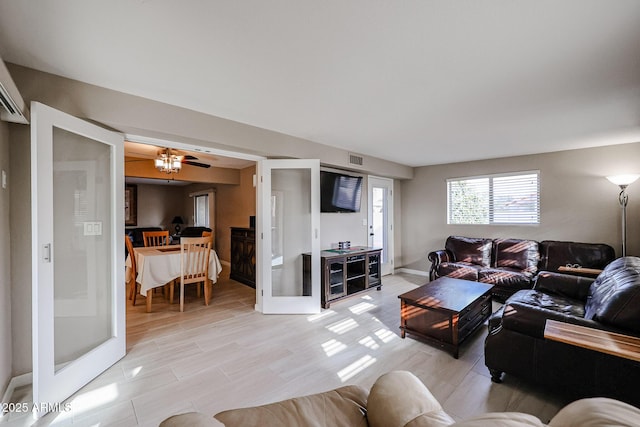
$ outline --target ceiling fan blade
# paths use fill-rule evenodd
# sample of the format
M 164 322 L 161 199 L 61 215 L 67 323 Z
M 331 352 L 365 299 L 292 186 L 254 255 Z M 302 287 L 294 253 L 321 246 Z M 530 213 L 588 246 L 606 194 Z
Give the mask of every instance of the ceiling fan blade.
M 196 162 L 188 160 L 183 160 L 182 163 L 185 164 L 203 168 L 210 168 L 211 166 L 212 165 Z
M 188 154 L 186 155 L 184 155 L 184 159 L 189 160 L 198 160 L 198 158 L 192 155 Z

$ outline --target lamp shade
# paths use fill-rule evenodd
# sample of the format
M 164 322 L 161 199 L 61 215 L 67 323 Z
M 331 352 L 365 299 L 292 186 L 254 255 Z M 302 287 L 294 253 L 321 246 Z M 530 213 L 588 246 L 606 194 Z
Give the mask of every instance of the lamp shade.
M 625 174 L 623 175 L 607 176 L 607 179 L 611 182 L 617 185 L 621 186 L 625 186 L 625 187 L 636 181 L 640 176 L 640 175 L 636 174 Z
M 172 221 L 171 223 L 174 224 L 184 224 L 183 220 L 182 220 L 181 216 L 175 216 Z

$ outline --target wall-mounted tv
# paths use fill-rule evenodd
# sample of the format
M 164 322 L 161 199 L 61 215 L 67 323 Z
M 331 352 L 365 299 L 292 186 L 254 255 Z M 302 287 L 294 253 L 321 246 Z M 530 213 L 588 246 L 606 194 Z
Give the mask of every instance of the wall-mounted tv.
M 344 174 L 325 171 L 320 171 L 320 178 L 321 204 L 321 212 L 360 212 L 362 184 L 362 177 L 348 175 Z

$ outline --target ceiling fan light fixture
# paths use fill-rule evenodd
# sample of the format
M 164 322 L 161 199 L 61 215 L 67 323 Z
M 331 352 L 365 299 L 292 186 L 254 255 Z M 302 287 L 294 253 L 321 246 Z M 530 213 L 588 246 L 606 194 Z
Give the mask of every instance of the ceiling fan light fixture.
M 180 170 L 182 165 L 180 157 L 175 155 L 171 154 L 170 149 L 159 154 L 159 157 L 154 160 L 154 165 L 160 172 L 164 172 L 168 174 L 174 173 L 178 173 Z

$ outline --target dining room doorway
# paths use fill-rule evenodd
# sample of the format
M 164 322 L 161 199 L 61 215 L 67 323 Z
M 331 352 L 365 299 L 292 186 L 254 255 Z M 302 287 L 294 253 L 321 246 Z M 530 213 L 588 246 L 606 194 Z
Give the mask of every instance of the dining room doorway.
M 231 249 L 231 227 L 251 227 L 251 218 L 256 216 L 256 189 L 255 180 L 256 162 L 263 157 L 208 148 L 195 145 L 134 135 L 125 135 L 125 181 L 136 188 L 136 200 L 130 203 L 136 207 L 135 221 L 128 223 L 125 232 L 139 235 L 141 230 L 152 228 L 169 229 L 173 241 L 178 242 L 181 235 L 188 235 L 210 229 L 213 235 L 214 247 L 222 265 L 222 275 L 226 280 L 232 262 Z M 161 170 L 156 167 L 156 161 L 168 152 L 182 162 L 178 171 Z M 156 298 L 154 292 L 152 311 L 172 311 L 173 307 L 164 304 L 161 292 Z M 144 306 L 144 297 L 138 294 L 136 306 L 142 301 Z

